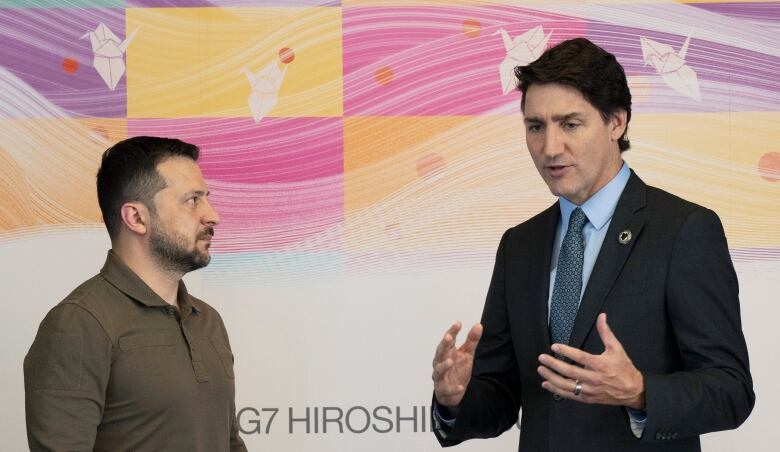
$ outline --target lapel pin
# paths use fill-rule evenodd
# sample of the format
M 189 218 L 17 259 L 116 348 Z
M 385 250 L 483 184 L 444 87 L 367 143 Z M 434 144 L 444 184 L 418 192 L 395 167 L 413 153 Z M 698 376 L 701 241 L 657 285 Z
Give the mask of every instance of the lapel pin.
M 621 232 L 620 231 L 618 238 L 619 243 L 624 245 L 628 244 L 631 240 L 632 238 L 632 234 L 630 230 L 625 230 Z

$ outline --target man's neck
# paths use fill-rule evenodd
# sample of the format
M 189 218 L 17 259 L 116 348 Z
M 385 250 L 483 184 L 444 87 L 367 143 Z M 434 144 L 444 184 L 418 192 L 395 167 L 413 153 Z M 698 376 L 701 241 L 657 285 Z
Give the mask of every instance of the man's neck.
M 147 253 L 133 246 L 122 246 L 114 243 L 113 251 L 122 261 L 131 270 L 147 285 L 159 296 L 166 302 L 174 306 L 178 306 L 177 297 L 179 283 L 183 275 L 164 269 Z

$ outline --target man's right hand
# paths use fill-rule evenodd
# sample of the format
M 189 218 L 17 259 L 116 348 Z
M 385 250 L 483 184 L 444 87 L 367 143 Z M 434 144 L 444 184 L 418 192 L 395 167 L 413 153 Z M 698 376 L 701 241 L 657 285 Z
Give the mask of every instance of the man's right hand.
M 447 331 L 437 347 L 433 361 L 433 372 L 432 377 L 434 384 L 434 392 L 437 403 L 448 408 L 453 408 L 459 405 L 464 395 L 471 376 L 475 350 L 482 334 L 483 328 L 481 324 L 474 325 L 469 332 L 465 342 L 458 349 L 455 345 L 456 338 L 461 328 L 461 323 L 456 321 Z

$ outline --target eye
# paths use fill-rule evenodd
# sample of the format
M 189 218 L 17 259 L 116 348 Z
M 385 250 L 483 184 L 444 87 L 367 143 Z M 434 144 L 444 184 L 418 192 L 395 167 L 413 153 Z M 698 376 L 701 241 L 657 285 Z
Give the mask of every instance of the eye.
M 186 202 L 189 206 L 194 207 L 198 205 L 199 201 L 199 197 L 197 196 L 193 196 L 188 198 L 187 198 Z
M 528 124 L 526 128 L 528 134 L 529 133 L 537 133 L 541 131 L 543 127 L 539 124 Z
M 580 124 L 575 122 L 565 122 L 564 124 L 564 128 L 568 130 L 573 130 L 579 127 Z

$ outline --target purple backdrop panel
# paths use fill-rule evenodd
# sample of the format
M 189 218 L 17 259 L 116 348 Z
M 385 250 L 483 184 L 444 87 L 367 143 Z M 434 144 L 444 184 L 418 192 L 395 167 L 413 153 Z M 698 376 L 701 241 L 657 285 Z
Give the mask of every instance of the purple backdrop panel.
M 780 28 L 780 3 L 774 2 L 759 2 L 755 3 L 692 3 L 687 5 L 711 12 L 751 22 L 755 22 L 760 26 L 769 26 L 776 29 Z
M 674 82 L 662 76 L 663 71 L 657 71 L 652 62 L 646 63 L 643 57 L 641 37 L 670 48 L 675 54 L 679 55 L 686 40 L 686 36 L 596 22 L 588 24 L 588 37 L 608 51 L 614 53 L 624 67 L 629 78 L 640 79 L 644 82 L 636 107 L 636 111 L 657 112 L 708 112 L 731 111 L 777 111 L 780 107 L 780 80 L 777 76 L 780 71 L 780 58 L 749 50 L 711 42 L 698 38 L 694 29 L 684 56 L 684 64 L 692 70 L 700 91 L 700 99 L 674 89 Z M 692 75 L 688 72 L 686 83 L 691 83 Z M 632 92 L 637 91 L 636 87 L 632 86 Z
M 124 9 L 36 9 L 5 9 L 0 16 L 0 40 L 3 44 L 3 49 L 0 53 L 0 64 L 21 79 L 70 116 L 111 117 L 126 117 L 126 95 L 125 74 L 122 74 L 113 91 L 93 67 L 93 53 L 90 37 L 82 37 L 89 32 L 95 31 L 101 23 L 120 39 L 124 40 L 125 30 Z M 119 74 L 115 66 L 113 74 Z
M 538 37 L 550 35 L 549 46 L 569 38 L 585 34 L 585 21 L 527 9 L 503 6 L 473 7 L 345 7 L 343 13 L 344 81 L 345 115 L 469 115 L 506 110 L 507 104 L 515 114 L 519 107 L 519 94 L 513 90 L 505 95 L 499 67 L 509 53 L 520 59 L 528 58 L 535 59 L 544 49 L 544 45 L 533 45 L 539 41 L 518 43 L 521 35 L 540 26 Z
M 175 137 L 201 146 L 200 164 L 211 191 L 211 200 L 221 217 L 214 249 L 219 252 L 336 250 L 341 248 L 343 213 L 343 146 L 341 118 L 267 118 L 257 125 L 250 119 L 182 119 L 128 120 L 128 136 L 151 135 Z

